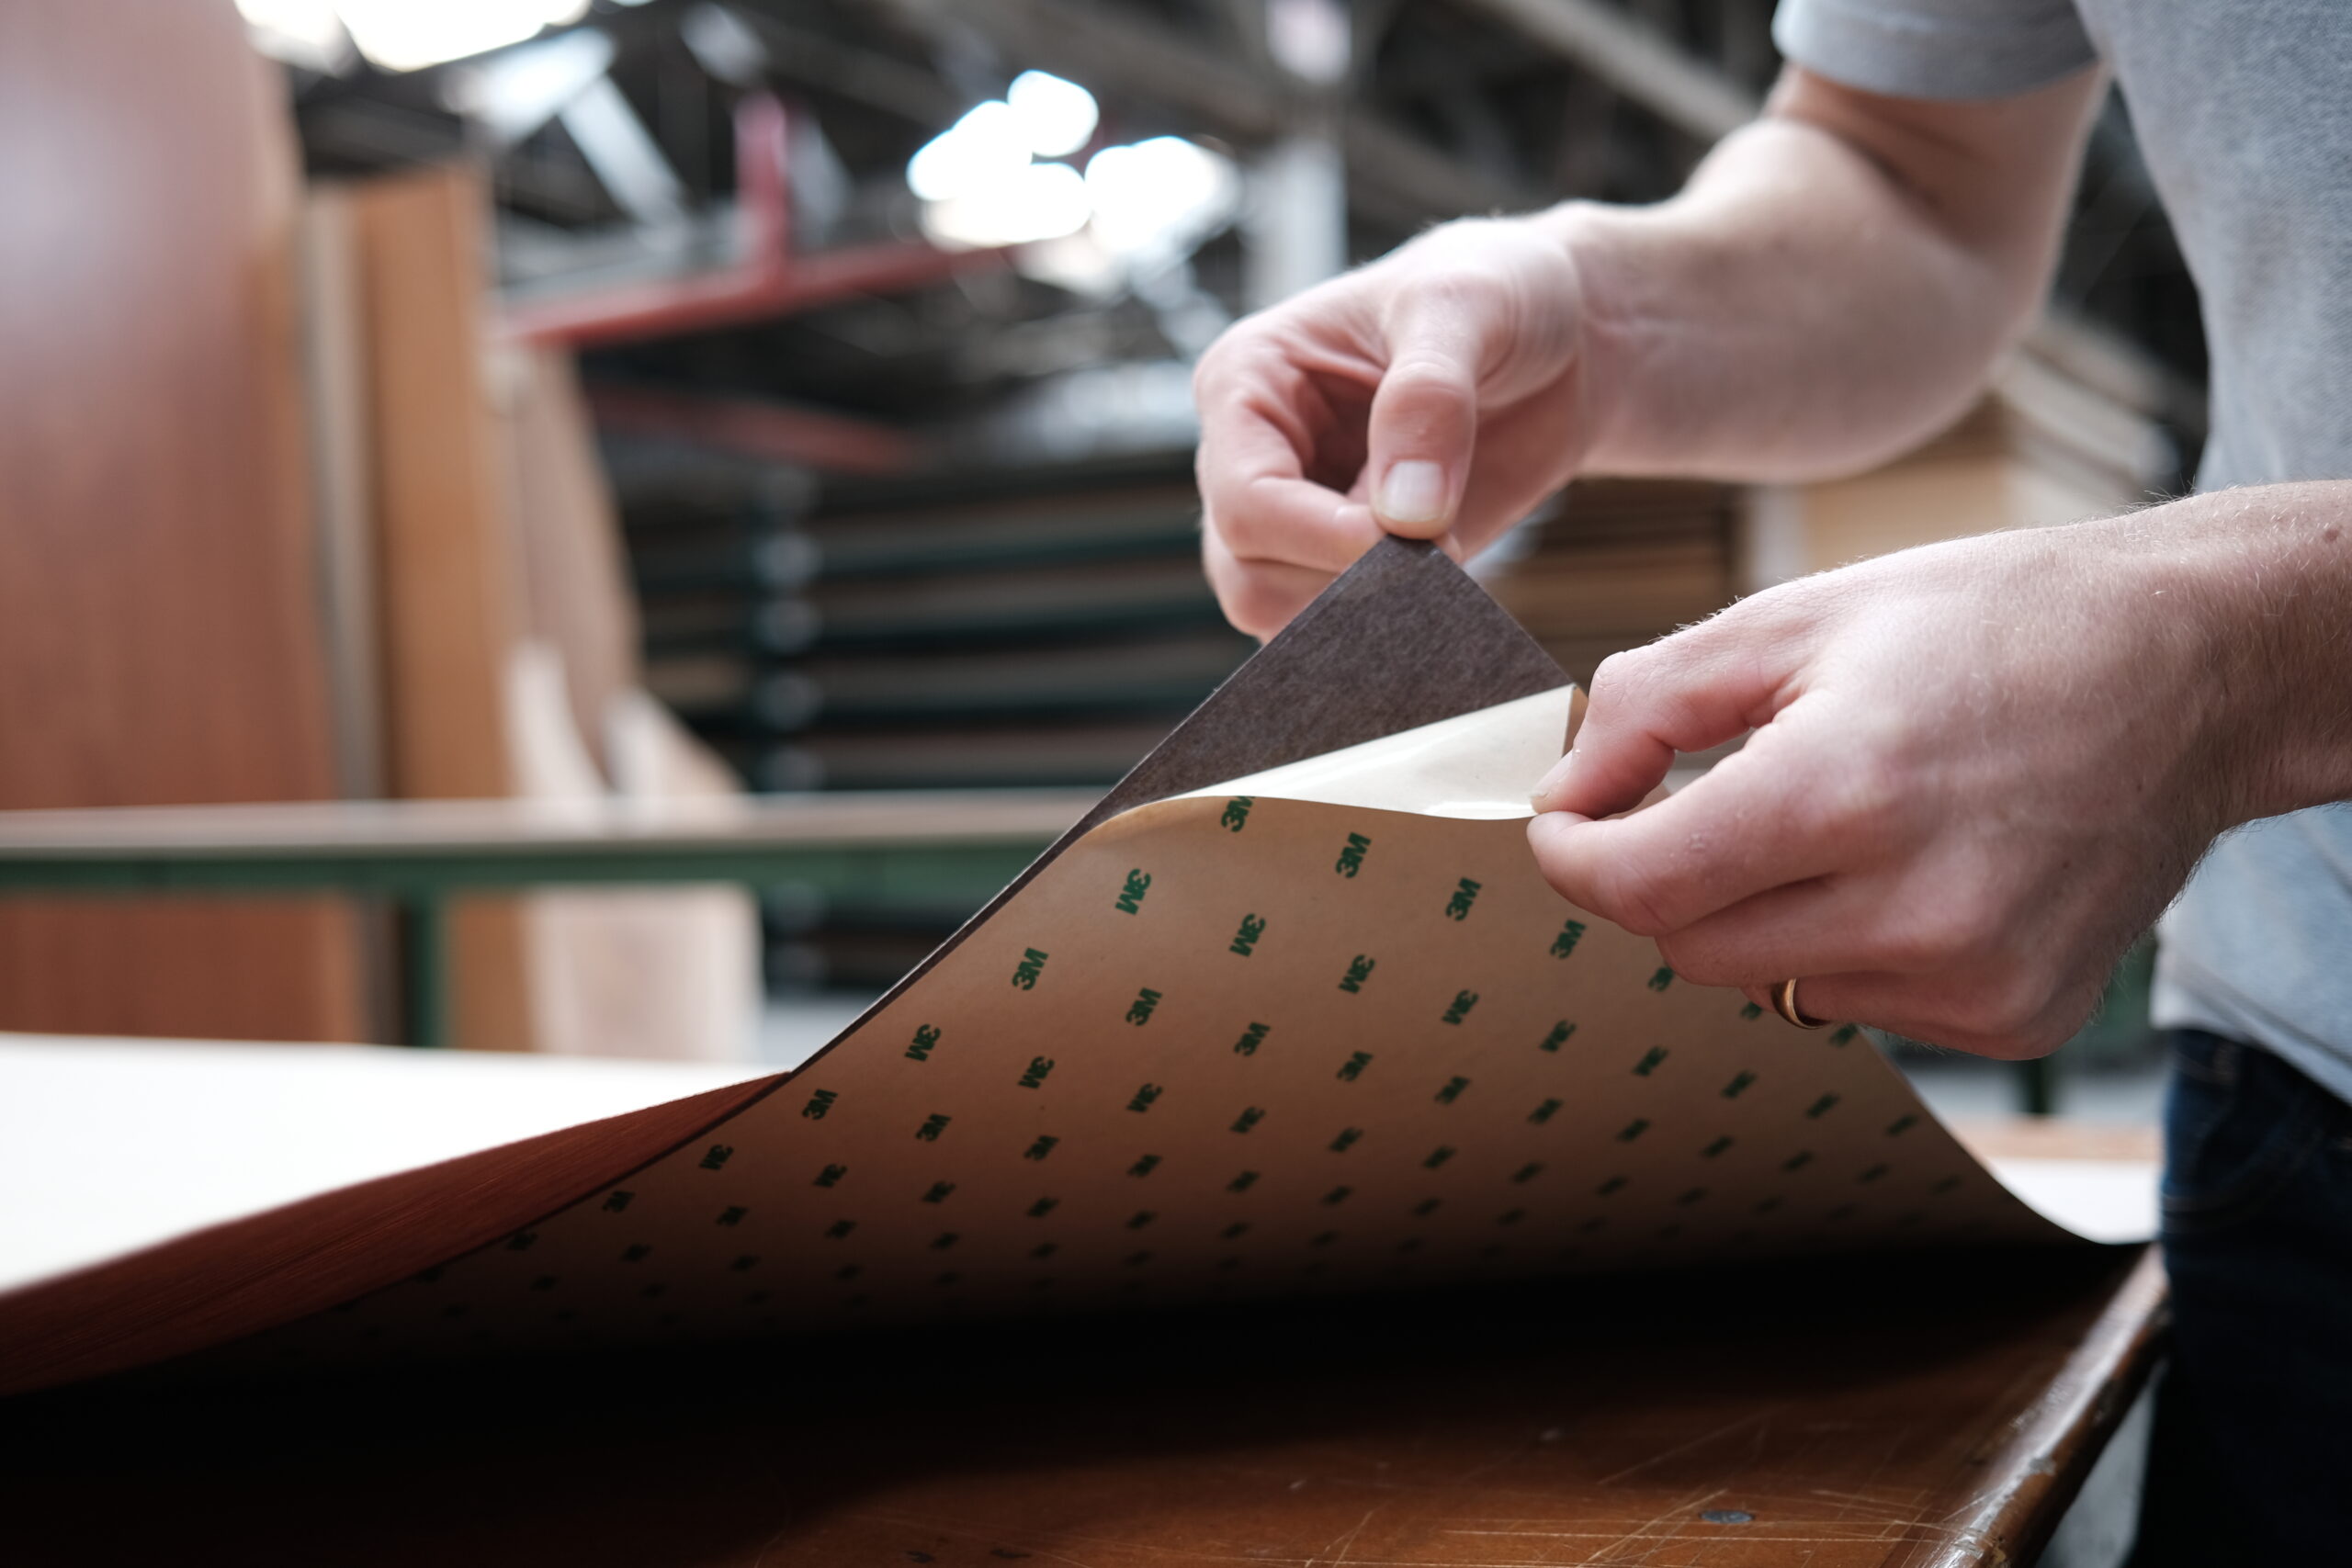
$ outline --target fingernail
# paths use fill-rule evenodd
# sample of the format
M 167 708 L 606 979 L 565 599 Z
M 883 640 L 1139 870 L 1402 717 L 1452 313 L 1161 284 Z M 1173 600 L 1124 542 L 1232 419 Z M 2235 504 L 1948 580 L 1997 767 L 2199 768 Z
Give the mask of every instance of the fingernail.
M 1576 754 L 1571 750 L 1561 757 L 1542 777 L 1531 794 L 1531 802 L 1539 811 L 1546 809 L 1545 801 L 1565 784 L 1571 772 Z
M 1375 497 L 1375 510 L 1382 518 L 1403 523 L 1422 524 L 1442 520 L 1445 513 L 1445 475 L 1441 464 L 1426 460 L 1404 460 L 1391 465 L 1382 480 Z

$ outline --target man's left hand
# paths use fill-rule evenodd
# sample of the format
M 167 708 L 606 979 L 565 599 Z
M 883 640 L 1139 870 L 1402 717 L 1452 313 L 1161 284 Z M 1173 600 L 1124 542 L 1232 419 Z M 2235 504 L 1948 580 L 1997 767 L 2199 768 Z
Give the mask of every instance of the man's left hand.
M 2102 523 L 1990 536 L 1920 548 L 1787 584 L 1747 599 L 1702 624 L 1601 665 L 1575 748 L 1540 785 L 1530 837 L 1544 874 L 1569 900 L 1658 942 L 1662 956 L 1690 981 L 1743 987 L 1758 1001 L 1777 980 L 1798 976 L 1803 1010 L 1996 1057 L 2032 1056 L 2056 1048 L 2088 1017 L 2117 959 L 2172 898 L 2215 835 L 2252 812 L 2231 784 L 2232 715 L 2204 605 L 2166 542 L 2163 508 Z M 1672 797 L 1625 817 L 1683 753 L 1752 733 L 1744 748 Z

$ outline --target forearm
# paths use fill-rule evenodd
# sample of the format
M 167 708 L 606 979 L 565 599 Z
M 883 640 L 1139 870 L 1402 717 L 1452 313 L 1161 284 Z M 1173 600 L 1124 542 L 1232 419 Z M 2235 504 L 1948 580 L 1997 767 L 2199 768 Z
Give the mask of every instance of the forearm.
M 1571 203 L 1535 220 L 1567 247 L 1579 273 L 1586 334 L 1584 471 L 1623 474 L 1696 473 L 1748 480 L 1794 480 L 1866 467 L 1913 446 L 1955 417 L 1981 389 L 1993 362 L 2032 318 L 2045 285 L 2093 82 L 2073 82 L 2003 106 L 1987 128 L 1967 108 L 1868 99 L 1804 77 L 1775 95 L 1777 112 L 1725 140 L 1674 200 L 1642 209 Z M 1939 135 L 1948 121 L 1969 137 Z
M 2200 727 L 2201 748 L 2221 818 L 2230 825 L 2352 796 L 2352 479 L 2248 487 L 2194 497 L 2098 525 L 2112 531 L 2118 554 L 2146 584 L 2150 613 L 2178 616 L 2194 638 L 2211 676 L 2185 706 L 2182 722 Z

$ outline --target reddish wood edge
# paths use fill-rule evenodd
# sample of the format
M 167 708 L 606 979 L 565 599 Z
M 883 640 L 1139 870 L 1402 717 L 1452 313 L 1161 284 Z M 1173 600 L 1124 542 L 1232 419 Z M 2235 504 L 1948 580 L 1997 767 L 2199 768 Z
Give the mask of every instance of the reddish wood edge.
M 386 1286 L 485 1245 L 610 1185 L 709 1132 L 786 1080 L 781 1074 L 582 1124 L 351 1186 L 181 1236 L 130 1255 L 0 1295 L 0 1396 L 115 1372 L 190 1352 L 300 1318 Z

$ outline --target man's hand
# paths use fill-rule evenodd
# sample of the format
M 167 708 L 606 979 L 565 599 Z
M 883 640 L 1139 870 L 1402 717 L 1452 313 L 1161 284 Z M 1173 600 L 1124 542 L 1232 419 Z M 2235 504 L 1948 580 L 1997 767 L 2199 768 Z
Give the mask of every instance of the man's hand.
M 1430 539 L 1464 559 L 1578 471 L 1791 480 L 1870 466 L 1928 436 L 1972 401 L 1994 356 L 2032 316 L 2053 255 L 2077 148 L 2101 86 L 2096 71 L 1998 103 L 1923 103 L 1871 96 L 1792 69 L 1761 120 L 1724 140 L 1674 201 L 1641 209 L 1573 202 L 1531 217 L 1448 223 L 1373 264 L 1238 323 L 1204 355 L 1196 377 L 1207 571 L 1230 620 L 1251 634 L 1270 635 L 1385 532 Z
M 1476 551 L 1572 474 L 1577 453 L 1579 283 L 1562 239 L 1532 220 L 1459 221 L 1430 231 L 1381 260 L 1250 318 L 1225 335 L 1201 361 L 1194 382 L 1204 426 L 1197 467 L 1206 512 L 1206 570 L 1229 619 L 1243 630 L 1268 637 L 1385 532 L 1440 540 L 1458 559 Z
M 1697 626 L 1602 664 L 1574 750 L 1540 785 L 1531 839 L 1544 875 L 1568 899 L 1659 942 L 1662 956 L 1688 980 L 1744 987 L 1758 1001 L 1773 982 L 1796 976 L 1805 1011 L 1998 1057 L 2041 1055 L 2064 1043 L 2089 1014 L 2117 958 L 2172 898 L 2212 837 L 2252 813 L 2222 752 L 2233 716 L 2208 632 L 2211 606 L 2184 555 L 2163 552 L 2165 509 L 2127 519 L 1959 541 L 1884 558 L 1761 592 Z M 1746 747 L 1667 801 L 1613 820 L 1657 784 L 1674 757 L 1752 731 Z

